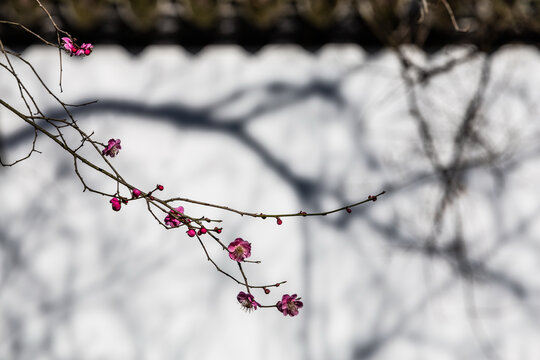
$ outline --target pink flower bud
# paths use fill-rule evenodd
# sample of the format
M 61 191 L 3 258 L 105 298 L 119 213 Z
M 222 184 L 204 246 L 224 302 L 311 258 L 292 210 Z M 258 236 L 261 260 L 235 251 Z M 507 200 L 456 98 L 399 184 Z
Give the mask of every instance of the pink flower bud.
M 121 201 L 117 198 L 115 197 L 111 199 L 110 202 L 112 205 L 112 209 L 115 211 L 119 211 L 121 207 Z
M 277 220 L 277 224 L 279 225 L 282 225 L 282 221 L 278 216 Z
M 157 185 L 157 189 L 161 191 L 163 191 L 164 187 L 161 185 Z
M 136 188 L 134 188 L 132 192 L 132 194 L 134 198 L 139 198 L 137 197 L 141 196 L 141 191 Z
M 188 236 L 193 237 L 196 235 L 196 231 L 193 229 L 189 229 L 187 232 Z

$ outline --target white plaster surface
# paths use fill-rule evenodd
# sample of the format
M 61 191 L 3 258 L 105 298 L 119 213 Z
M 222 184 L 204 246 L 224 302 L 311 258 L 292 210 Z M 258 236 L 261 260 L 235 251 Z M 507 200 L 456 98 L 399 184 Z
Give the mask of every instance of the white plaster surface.
M 446 209 L 437 243 L 442 249 L 461 235 L 470 262 L 480 267 L 476 277 L 460 276 L 455 258 L 425 255 L 424 241 L 434 232 L 433 217 L 444 191 L 423 151 L 417 125 L 407 111 L 406 96 L 398 62 L 391 50 L 370 54 L 356 46 L 331 45 L 313 54 L 294 46 L 270 46 L 253 55 L 233 46 L 210 47 L 195 56 L 178 47 L 151 47 L 135 57 L 119 47 L 98 46 L 88 59 L 63 58 L 63 100 L 71 104 L 97 99 L 99 103 L 73 111 L 82 127 L 99 139 L 122 138 L 122 151 L 112 162 L 128 181 L 145 191 L 163 183 L 165 196 L 182 196 L 255 212 L 318 211 L 354 202 L 385 189 L 389 192 L 378 201 L 354 209 L 352 214 L 341 213 L 319 218 L 287 218 L 281 227 L 271 220 L 255 220 L 218 210 L 182 203 L 188 213 L 223 219 L 222 240 L 227 243 L 240 236 L 253 244 L 252 256 L 263 264 L 245 266 L 251 283 L 289 282 L 268 294 L 254 293 L 259 302 L 273 305 L 283 293 L 298 293 L 306 304 L 297 318 L 284 317 L 272 308 L 244 314 L 235 297 L 243 289 L 213 269 L 198 243 L 182 230 L 166 231 L 153 219 L 142 202 L 131 202 L 116 214 L 105 197 L 85 192 L 73 172 L 71 157 L 46 137 L 39 137 L 37 149 L 43 152 L 14 167 L 0 169 L 0 359 L 127 359 L 281 359 L 474 360 L 478 359 L 531 360 L 540 359 L 540 200 L 537 189 L 540 178 L 539 109 L 540 57 L 537 50 L 524 46 L 506 47 L 493 54 L 491 75 L 476 130 L 495 157 L 492 162 L 471 166 L 461 176 L 462 192 Z M 434 140 L 443 162 L 451 160 L 456 131 L 477 85 L 482 61 L 481 56 L 437 77 L 419 90 L 419 104 L 433 131 Z M 12 160 L 29 149 L 32 132 L 4 108 L 0 108 L 3 155 Z M 58 51 L 36 46 L 23 53 L 58 94 Z M 432 66 L 463 54 L 464 48 L 448 48 L 430 56 L 408 48 L 417 63 Z M 59 111 L 20 63 L 15 65 L 46 112 Z M 21 107 L 15 82 L 0 71 L 0 98 Z M 115 184 L 101 176 L 84 170 L 85 176 L 94 187 L 114 192 Z M 237 267 L 209 240 L 212 255 L 224 269 L 234 272 Z M 486 149 L 467 144 L 465 159 L 486 158 Z

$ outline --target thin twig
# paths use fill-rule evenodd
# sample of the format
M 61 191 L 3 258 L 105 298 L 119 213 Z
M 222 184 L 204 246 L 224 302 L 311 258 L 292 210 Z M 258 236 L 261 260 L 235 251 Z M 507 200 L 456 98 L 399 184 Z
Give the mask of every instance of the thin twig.
M 448 0 L 441 0 L 441 1 L 445 7 L 447 12 L 448 13 L 452 23 L 455 30 L 459 32 L 467 32 L 470 30 L 467 28 L 461 28 L 458 24 L 455 17 L 454 13 L 451 7 L 447 1 Z

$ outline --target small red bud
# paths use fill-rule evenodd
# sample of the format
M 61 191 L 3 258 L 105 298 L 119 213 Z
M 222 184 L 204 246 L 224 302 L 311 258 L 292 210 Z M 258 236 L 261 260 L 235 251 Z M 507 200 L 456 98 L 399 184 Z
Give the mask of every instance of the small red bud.
M 162 191 L 164 188 L 163 186 L 158 184 L 157 187 L 158 190 Z
M 279 287 L 280 285 L 281 284 L 277 283 L 276 282 L 275 287 Z
M 150 200 L 155 200 L 155 199 L 151 194 L 149 197 Z
M 122 201 L 124 204 L 128 204 L 128 200 L 126 199 L 122 199 Z
M 204 227 L 203 227 L 199 230 L 201 234 L 206 234 L 207 233 L 207 229 Z
M 352 211 L 352 209 L 348 207 L 347 206 L 346 211 L 349 213 L 353 212 Z
M 270 292 L 270 290 L 266 288 L 264 290 L 265 294 L 269 294 Z
M 197 233 L 199 236 L 202 234 L 201 230 L 198 230 Z
M 278 216 L 277 220 L 277 224 L 280 225 L 282 224 L 282 221 Z
M 194 229 L 189 229 L 187 232 L 188 236 L 193 237 L 197 234 L 196 233 Z

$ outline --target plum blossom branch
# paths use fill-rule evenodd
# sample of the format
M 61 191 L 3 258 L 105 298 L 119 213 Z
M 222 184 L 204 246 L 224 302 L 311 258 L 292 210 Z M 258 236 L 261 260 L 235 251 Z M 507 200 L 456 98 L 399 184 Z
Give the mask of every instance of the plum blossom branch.
M 260 308 L 275 308 L 285 315 L 296 316 L 303 304 L 296 294 L 290 295 L 286 294 L 274 305 L 261 305 L 252 294 L 252 290 L 263 290 L 264 294 L 270 294 L 270 288 L 278 287 L 287 281 L 282 281 L 261 285 L 253 285 L 248 281 L 248 277 L 242 263 L 261 264 L 260 260 L 250 260 L 252 244 L 239 237 L 227 245 L 220 238 L 223 227 L 208 226 L 213 223 L 221 223 L 222 219 L 211 219 L 204 216 L 196 217 L 185 214 L 183 206 L 173 207 L 179 202 L 214 208 L 256 218 L 275 218 L 278 225 L 282 224 L 282 218 L 289 217 L 324 216 L 342 211 L 351 212 L 353 207 L 375 200 L 386 192 L 384 191 L 360 201 L 328 211 L 312 213 L 301 211 L 294 213 L 268 214 L 243 211 L 226 206 L 180 197 L 162 199 L 157 194 L 163 190 L 165 186 L 158 184 L 154 189 L 144 191 L 128 182 L 113 165 L 113 160 L 124 151 L 121 139 L 111 138 L 105 143 L 95 139 L 94 131 L 88 133 L 80 127 L 70 111 L 69 107 L 86 106 L 95 102 L 74 105 L 63 102 L 45 83 L 32 64 L 19 54 L 5 49 L 0 38 L 0 50 L 5 59 L 5 63 L 0 62 L 0 70 L 4 70 L 15 80 L 20 96 L 24 103 L 25 111 L 21 110 L 0 98 L 0 104 L 27 125 L 33 127 L 34 135 L 31 149 L 27 155 L 11 163 L 4 162 L 0 157 L 0 163 L 4 166 L 12 166 L 27 159 L 35 152 L 40 153 L 36 148 L 38 136 L 43 135 L 53 141 L 72 157 L 74 171 L 83 187 L 83 192 L 87 191 L 106 197 L 113 211 L 121 211 L 122 207 L 133 201 L 145 201 L 148 211 L 161 226 L 168 230 L 185 227 L 188 237 L 196 237 L 208 261 L 212 263 L 215 269 L 246 289 L 247 293 L 239 292 L 237 300 L 245 310 L 251 311 Z M 1 20 L 0 24 L 15 26 L 35 36 L 46 45 L 58 48 L 60 52 L 60 91 L 62 91 L 61 77 L 62 71 L 62 50 L 70 56 L 90 56 L 94 46 L 89 43 L 76 44 L 76 39 L 58 26 L 40 0 L 36 0 L 37 4 L 46 14 L 56 31 L 57 40 L 56 44 L 43 38 L 23 25 L 16 22 Z M 12 61 L 18 61 L 29 68 L 37 81 L 50 97 L 61 106 L 65 114 L 65 118 L 57 118 L 47 117 L 40 109 L 39 102 L 20 79 Z M 225 270 L 211 257 L 204 240 L 203 236 L 214 241 L 228 256 L 229 260 L 237 262 L 241 279 Z M 95 188 L 84 179 L 82 168 L 96 171 L 114 182 L 114 191 Z M 73 144 L 68 132 L 75 134 L 78 140 Z M 99 158 L 91 161 L 90 154 Z M 159 218 L 160 211 L 165 218 Z
M 354 203 L 331 210 L 313 213 L 309 213 L 302 211 L 295 213 L 272 214 L 248 212 L 221 205 L 179 197 L 167 199 L 165 202 L 181 201 L 209 207 L 217 208 L 238 214 L 242 216 L 250 216 L 264 219 L 269 217 L 274 218 L 306 216 L 323 216 L 342 211 L 350 212 L 347 210 L 371 201 L 376 201 L 378 197 L 384 195 L 387 191 L 382 191 L 375 195 L 369 195 L 367 199 Z

